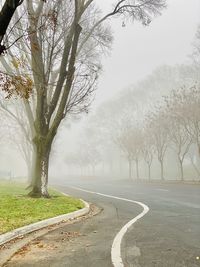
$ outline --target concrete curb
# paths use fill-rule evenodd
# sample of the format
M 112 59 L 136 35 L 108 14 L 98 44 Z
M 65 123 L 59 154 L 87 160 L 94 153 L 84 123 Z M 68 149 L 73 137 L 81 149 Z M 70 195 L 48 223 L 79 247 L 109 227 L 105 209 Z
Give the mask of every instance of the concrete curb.
M 46 227 L 49 226 L 59 223 L 66 220 L 72 220 L 78 217 L 85 215 L 89 212 L 90 208 L 89 204 L 83 200 L 81 198 L 80 200 L 84 203 L 85 207 L 79 210 L 66 214 L 61 215 L 51 218 L 40 221 L 26 226 L 21 227 L 7 233 L 0 235 L 0 245 L 2 245 L 16 238 L 20 237 L 24 235 Z M 63 195 L 67 195 L 65 194 L 63 193 Z

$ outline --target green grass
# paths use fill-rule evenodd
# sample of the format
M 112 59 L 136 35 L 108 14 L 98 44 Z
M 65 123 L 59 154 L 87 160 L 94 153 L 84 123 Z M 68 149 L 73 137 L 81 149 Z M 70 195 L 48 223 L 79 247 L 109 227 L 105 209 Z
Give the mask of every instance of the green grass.
M 83 204 L 80 200 L 69 197 L 64 196 L 61 194 L 50 189 L 51 199 L 39 198 L 31 198 L 27 196 L 27 192 L 25 189 L 25 185 L 23 184 L 11 182 L 0 181 L 0 234 L 7 232 L 20 227 L 26 225 L 45 219 L 57 216 L 63 214 L 72 212 L 79 209 L 83 208 Z

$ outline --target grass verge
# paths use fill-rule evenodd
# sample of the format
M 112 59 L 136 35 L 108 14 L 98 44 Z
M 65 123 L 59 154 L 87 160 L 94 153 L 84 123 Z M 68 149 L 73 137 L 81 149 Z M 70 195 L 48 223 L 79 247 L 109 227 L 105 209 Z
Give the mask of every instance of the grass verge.
M 84 204 L 80 200 L 70 197 L 64 196 L 56 191 L 50 190 L 51 199 L 39 198 L 31 198 L 27 196 L 27 192 L 25 189 L 26 185 L 12 182 L 0 181 L 0 234 L 10 231 L 23 226 L 49 218 L 68 213 L 75 211 L 84 207 Z

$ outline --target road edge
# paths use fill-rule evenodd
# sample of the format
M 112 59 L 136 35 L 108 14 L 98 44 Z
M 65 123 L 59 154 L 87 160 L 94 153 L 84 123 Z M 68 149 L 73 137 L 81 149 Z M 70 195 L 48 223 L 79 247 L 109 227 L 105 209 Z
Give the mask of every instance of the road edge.
M 87 190 L 80 188 L 72 186 L 69 187 L 73 188 L 73 189 L 97 195 L 124 201 L 139 205 L 140 206 L 143 208 L 143 211 L 127 223 L 125 224 L 117 234 L 114 239 L 112 244 L 111 251 L 111 259 L 113 267 L 125 267 L 125 264 L 124 266 L 122 258 L 121 253 L 121 246 L 122 240 L 128 229 L 135 223 L 150 211 L 149 207 L 145 204 L 141 202 L 128 199 L 111 195 L 101 193 L 93 191 Z

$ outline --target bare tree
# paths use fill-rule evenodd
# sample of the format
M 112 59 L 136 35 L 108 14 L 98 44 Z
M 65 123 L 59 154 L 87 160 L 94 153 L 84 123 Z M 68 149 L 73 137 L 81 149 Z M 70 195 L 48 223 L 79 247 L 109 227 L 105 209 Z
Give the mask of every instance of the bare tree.
M 132 179 L 132 161 L 133 163 L 132 151 L 131 147 L 132 137 L 129 130 L 123 130 L 123 134 L 122 132 L 116 139 L 116 143 L 119 147 L 125 156 L 128 162 L 129 178 L 130 179 Z
M 27 1 L 26 5 L 27 11 L 28 28 L 24 28 L 26 24 L 21 25 L 23 30 L 29 35 L 28 42 L 26 38 L 17 46 L 21 53 L 22 45 L 26 50 L 25 60 L 28 67 L 29 65 L 29 76 L 24 74 L 20 76 L 20 88 L 24 88 L 32 79 L 33 89 L 32 94 L 33 102 L 26 102 L 28 112 L 29 122 L 32 126 L 33 141 L 36 153 L 35 162 L 35 171 L 32 183 L 33 189 L 30 195 L 40 195 L 48 197 L 48 189 L 47 191 L 48 177 L 49 157 L 53 141 L 55 137 L 60 124 L 67 114 L 71 112 L 79 112 L 86 111 L 90 102 L 90 96 L 94 89 L 97 77 L 100 67 L 99 57 L 101 53 L 100 47 L 109 47 L 110 41 L 110 35 L 108 30 L 104 23 L 109 17 L 118 16 L 129 18 L 140 21 L 145 25 L 149 24 L 154 15 L 158 15 L 165 6 L 165 0 L 143 0 L 133 1 L 127 0 L 117 1 L 111 12 L 102 17 L 98 16 L 97 10 L 94 5 L 95 1 L 91 0 L 85 1 L 66 1 L 60 0 L 46 3 L 44 9 L 44 2 L 41 1 L 33 5 L 32 1 Z M 9 83 L 13 86 L 18 81 L 19 77 L 15 75 L 15 83 L 13 83 L 13 75 Z
M 150 135 L 151 131 L 149 131 L 146 127 L 144 130 L 142 146 L 142 150 L 141 150 L 144 161 L 147 163 L 148 169 L 148 179 L 151 180 L 151 168 L 153 160 L 153 158 L 155 150 L 152 136 Z
M 147 127 L 149 130 L 148 134 L 152 135 L 153 140 L 155 148 L 155 151 L 157 155 L 157 158 L 160 164 L 161 176 L 161 180 L 164 180 L 164 159 L 168 145 L 168 133 L 167 128 L 165 122 L 165 115 L 162 111 L 161 107 L 159 107 L 156 112 L 151 112 L 147 117 Z
M 198 156 L 200 159 L 200 104 L 200 92 L 199 85 L 197 85 L 189 88 L 183 87 L 180 89 L 173 92 L 172 100 L 171 101 L 168 105 L 170 109 L 173 116 L 177 118 L 181 124 L 182 126 L 189 136 L 189 140 L 196 145 L 198 149 Z M 187 145 L 186 148 L 187 150 Z
M 164 113 L 165 112 L 168 130 L 170 141 L 172 148 L 176 154 L 178 159 L 180 170 L 180 177 L 183 182 L 184 178 L 183 163 L 188 152 L 193 140 L 192 137 L 184 125 L 182 120 L 180 117 L 180 113 L 178 117 L 176 112 L 174 111 L 178 108 L 177 103 L 177 98 L 176 100 L 177 95 L 177 91 L 173 89 L 170 96 L 165 98 L 166 106 Z M 184 116 L 184 114 L 181 115 Z
M 142 132 L 138 125 L 134 123 L 134 119 L 132 118 L 128 118 L 125 116 L 121 122 L 119 132 L 115 139 L 116 144 L 117 144 L 126 157 L 128 162 L 129 170 L 129 177 L 131 180 L 132 176 L 132 163 L 135 162 L 136 170 L 136 178 L 139 179 L 139 159 L 141 154 L 142 146 Z

